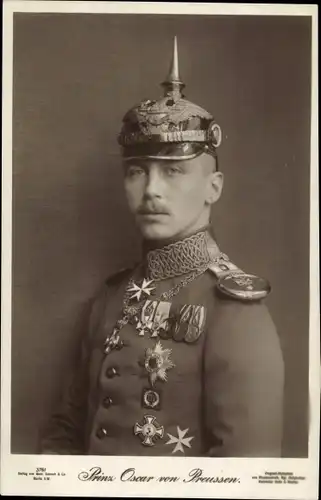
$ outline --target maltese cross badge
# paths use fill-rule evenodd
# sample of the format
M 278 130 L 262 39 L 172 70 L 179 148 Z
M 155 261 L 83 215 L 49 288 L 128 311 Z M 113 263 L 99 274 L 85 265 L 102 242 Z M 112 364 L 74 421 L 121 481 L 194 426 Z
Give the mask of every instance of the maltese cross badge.
M 148 280 L 144 279 L 141 286 L 139 286 L 135 283 L 133 283 L 131 288 L 127 288 L 129 292 L 135 292 L 131 295 L 130 300 L 131 300 L 136 298 L 139 302 L 143 294 L 144 295 L 150 296 L 152 291 L 156 288 L 152 286 L 150 286 L 153 282 L 153 280 Z
M 166 445 L 175 444 L 175 446 L 172 451 L 172 453 L 176 453 L 176 452 L 180 451 L 185 454 L 184 447 L 192 448 L 191 447 L 190 441 L 195 437 L 193 436 L 189 437 L 185 437 L 189 430 L 188 428 L 184 430 L 181 430 L 179 426 L 177 426 L 177 437 L 174 436 L 168 433 L 167 434 L 170 439 L 165 443 Z

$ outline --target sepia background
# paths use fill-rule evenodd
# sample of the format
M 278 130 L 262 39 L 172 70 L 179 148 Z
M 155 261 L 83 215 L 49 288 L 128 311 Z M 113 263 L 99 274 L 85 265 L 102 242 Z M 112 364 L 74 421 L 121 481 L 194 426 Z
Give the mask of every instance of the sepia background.
M 284 443 L 283 455 L 287 457 L 307 457 L 309 279 L 310 30 L 310 18 L 297 17 L 50 14 L 20 14 L 14 18 L 13 147 L 13 306 L 12 329 L 12 453 L 37 453 L 38 433 L 57 402 L 66 373 L 77 344 L 84 305 L 108 275 L 129 264 L 139 256 L 140 242 L 126 206 L 122 188 L 122 174 L 116 137 L 126 110 L 144 98 L 157 98 L 163 93 L 159 85 L 166 75 L 171 55 L 173 36 L 177 34 L 181 76 L 186 84 L 185 97 L 213 112 L 223 131 L 223 142 L 219 150 L 220 166 L 225 175 L 224 193 L 214 210 L 214 227 L 221 249 L 245 271 L 268 277 L 274 289 L 267 302 L 279 332 L 286 365 Z

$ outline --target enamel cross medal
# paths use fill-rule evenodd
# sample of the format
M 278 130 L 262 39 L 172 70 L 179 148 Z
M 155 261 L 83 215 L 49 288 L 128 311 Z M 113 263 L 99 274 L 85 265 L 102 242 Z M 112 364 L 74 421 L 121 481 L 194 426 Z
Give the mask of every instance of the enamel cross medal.
M 149 415 L 145 415 L 143 418 L 143 424 L 136 423 L 134 427 L 134 434 L 140 436 L 143 445 L 148 446 L 154 446 L 156 439 L 162 439 L 164 435 L 164 427 L 158 424 L 156 417 Z

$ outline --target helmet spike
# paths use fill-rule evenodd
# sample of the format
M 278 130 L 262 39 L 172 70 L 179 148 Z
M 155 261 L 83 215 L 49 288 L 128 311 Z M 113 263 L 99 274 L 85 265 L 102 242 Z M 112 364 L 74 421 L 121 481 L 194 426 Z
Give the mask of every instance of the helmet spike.
M 171 95 L 178 98 L 182 97 L 181 90 L 186 86 L 181 80 L 179 74 L 178 54 L 177 45 L 177 38 L 175 35 L 174 39 L 172 59 L 170 67 L 169 72 L 164 82 L 161 84 L 164 88 L 165 95 Z
M 167 79 L 169 81 L 180 81 L 179 73 L 178 58 L 177 42 L 177 38 L 175 35 L 174 39 L 173 52 L 171 64 L 169 72 Z

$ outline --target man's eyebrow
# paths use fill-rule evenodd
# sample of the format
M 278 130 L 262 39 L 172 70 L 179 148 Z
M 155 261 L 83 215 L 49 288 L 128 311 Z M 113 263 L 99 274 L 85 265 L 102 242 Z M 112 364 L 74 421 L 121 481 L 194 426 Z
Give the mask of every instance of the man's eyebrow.
M 189 170 L 189 165 L 185 164 L 187 163 L 183 161 L 172 160 L 166 159 L 168 160 L 159 159 L 161 160 L 155 160 L 152 163 L 150 159 L 145 159 L 141 158 L 141 159 L 134 160 L 136 159 L 131 159 L 127 161 L 123 162 L 126 169 L 132 166 L 142 168 L 146 170 L 146 169 L 150 168 L 153 164 L 157 164 L 158 167 L 162 169 L 166 169 L 166 168 L 175 166 L 176 167 L 183 170 Z
M 185 169 L 185 170 L 188 169 L 188 165 L 184 161 L 172 160 L 164 160 L 162 166 L 166 167 L 169 166 L 176 166 L 174 167 Z
M 124 161 L 123 164 L 125 168 L 133 167 L 137 167 L 146 168 L 146 164 L 141 161 L 142 160 L 136 161 L 134 159 L 132 160 Z

